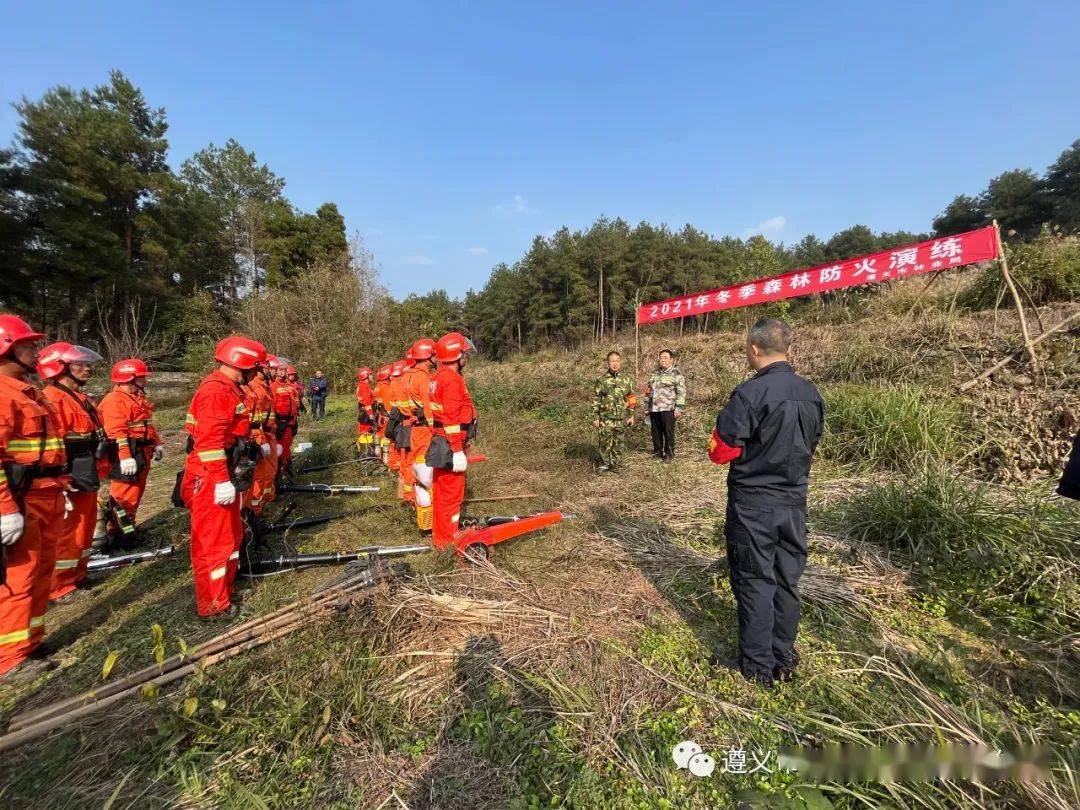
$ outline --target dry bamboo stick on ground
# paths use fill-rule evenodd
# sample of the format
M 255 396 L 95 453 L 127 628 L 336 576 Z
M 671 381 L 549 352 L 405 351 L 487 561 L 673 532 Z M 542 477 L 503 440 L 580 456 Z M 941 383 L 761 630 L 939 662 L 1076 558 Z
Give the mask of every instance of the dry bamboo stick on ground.
M 197 661 L 222 649 L 249 640 L 257 635 L 292 621 L 299 610 L 304 607 L 303 615 L 319 609 L 341 597 L 367 586 L 369 582 L 365 572 L 356 577 L 322 593 L 296 601 L 263 616 L 254 618 L 198 645 L 184 654 L 179 654 L 163 661 L 161 665 L 154 664 L 111 683 L 44 707 L 39 710 L 14 717 L 8 726 L 9 731 L 15 731 L 30 724 L 39 722 L 47 716 L 55 716 L 64 712 L 73 706 L 98 701 L 125 690 L 133 683 L 140 684 L 146 682 L 148 678 L 159 676 L 183 666 L 187 662 Z
M 464 499 L 464 503 L 469 504 L 516 500 L 534 499 L 540 496 L 534 493 L 523 493 L 523 494 L 477 497 Z
M 1030 346 L 1015 351 L 974 378 L 964 383 L 959 387 L 959 391 L 966 391 L 982 380 L 1004 367 L 1018 355 L 1030 350 L 1037 344 L 1054 333 L 1058 332 L 1080 316 L 1080 312 L 1076 312 L 1030 341 Z

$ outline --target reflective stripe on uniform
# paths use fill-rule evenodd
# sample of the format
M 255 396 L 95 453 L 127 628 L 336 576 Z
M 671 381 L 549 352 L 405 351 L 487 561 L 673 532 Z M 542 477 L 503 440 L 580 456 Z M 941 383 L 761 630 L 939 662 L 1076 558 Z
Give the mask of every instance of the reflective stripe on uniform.
M 6 484 L 7 482 L 7 477 L 5 472 L 1 469 L 0 470 L 0 484 Z
M 239 558 L 239 551 L 235 551 L 229 556 L 228 560 L 231 561 L 238 560 Z
M 17 643 L 28 639 L 30 635 L 30 629 L 26 629 L 14 631 L 6 634 L 0 634 L 0 645 Z
M 461 429 L 460 425 L 449 425 L 444 427 L 444 432 L 448 435 L 455 435 L 460 433 Z
M 12 439 L 7 442 L 7 450 L 11 452 L 38 451 L 39 449 L 50 450 L 63 448 L 64 444 L 62 439 L 54 437 L 47 437 L 43 439 L 39 438 L 33 439 Z
M 185 425 L 195 426 L 198 423 L 193 414 L 187 412 L 185 419 Z
M 211 570 L 210 575 L 210 580 L 218 580 L 222 578 L 226 575 L 227 570 L 226 566 L 222 566 Z
M 225 460 L 226 456 L 224 449 L 201 451 L 197 452 L 197 457 L 204 462 L 221 461 Z
M 451 516 L 451 520 L 454 524 L 458 523 L 460 516 L 460 512 L 455 514 Z
M 55 570 L 67 570 L 76 568 L 79 563 L 80 559 L 57 559 L 55 562 Z

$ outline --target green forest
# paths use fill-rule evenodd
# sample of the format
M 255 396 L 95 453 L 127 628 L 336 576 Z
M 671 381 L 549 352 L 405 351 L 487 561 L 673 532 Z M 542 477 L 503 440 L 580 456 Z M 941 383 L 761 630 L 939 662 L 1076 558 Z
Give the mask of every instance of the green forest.
M 52 335 L 98 346 L 111 356 L 137 352 L 164 366 L 196 367 L 224 322 L 263 336 L 287 334 L 298 343 L 287 348 L 303 360 L 319 348 L 317 339 L 306 340 L 302 324 L 313 317 L 311 297 L 333 292 L 342 316 L 383 329 L 366 329 L 368 342 L 348 348 L 377 362 L 397 355 L 401 348 L 380 336 L 396 333 L 437 333 L 453 327 L 467 331 L 488 356 L 604 338 L 633 323 L 636 303 L 684 294 L 921 240 L 928 233 L 877 232 L 857 223 L 824 241 L 813 234 L 790 246 L 761 237 L 712 236 L 688 223 L 680 229 L 601 216 L 587 228 L 537 236 L 519 261 L 495 265 L 485 286 L 457 300 L 441 290 L 394 300 L 379 282 L 376 260 L 356 237 L 350 240 L 342 214 L 331 200 L 308 214 L 287 200 L 285 180 L 234 139 L 211 143 L 175 167 L 170 164 L 167 115 L 118 70 L 103 84 L 91 89 L 53 88 L 36 100 L 24 99 L 14 105 L 20 120 L 15 141 L 0 154 L 0 307 L 20 313 Z M 931 224 L 934 234 L 956 233 L 998 220 L 1013 245 L 1074 233 L 1080 226 L 1080 139 L 1041 174 L 1018 168 L 994 177 L 980 194 L 959 194 Z M 1075 274 L 1044 289 L 1042 299 L 1074 294 Z M 703 330 L 716 326 L 707 315 L 667 328 Z

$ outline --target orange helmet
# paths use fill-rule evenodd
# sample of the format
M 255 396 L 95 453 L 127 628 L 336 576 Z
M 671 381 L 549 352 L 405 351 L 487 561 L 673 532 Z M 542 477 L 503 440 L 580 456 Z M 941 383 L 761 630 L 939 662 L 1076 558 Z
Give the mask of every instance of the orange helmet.
M 431 359 L 435 352 L 435 341 L 429 338 L 421 338 L 415 342 L 410 349 L 411 358 L 415 361 L 422 361 Z
M 359 380 L 365 380 L 370 379 L 373 370 L 366 366 L 358 369 L 357 375 Z
M 455 362 L 461 358 L 463 354 L 475 352 L 475 345 L 466 337 L 458 332 L 450 332 L 439 339 L 435 346 L 435 357 L 441 363 Z
M 71 344 L 66 342 L 58 342 L 41 349 L 38 354 L 37 373 L 42 380 L 52 379 L 61 375 L 69 363 L 81 363 L 88 364 L 101 361 L 103 359 L 99 354 L 88 348 Z
M 227 365 L 242 371 L 254 369 L 258 365 L 264 362 L 266 358 L 266 350 L 262 344 L 250 338 L 242 336 L 230 336 L 219 341 L 215 349 L 214 358 L 217 362 Z
M 112 368 L 110 376 L 110 380 L 114 383 L 129 383 L 140 377 L 148 377 L 152 376 L 145 362 L 138 358 L 132 358 L 119 361 Z
M 16 315 L 0 315 L 0 357 L 5 356 L 16 343 L 21 341 L 40 340 L 45 334 L 34 331 L 27 322 Z
M 378 381 L 388 381 L 391 377 L 392 369 L 390 365 L 384 365 L 378 369 L 376 376 Z

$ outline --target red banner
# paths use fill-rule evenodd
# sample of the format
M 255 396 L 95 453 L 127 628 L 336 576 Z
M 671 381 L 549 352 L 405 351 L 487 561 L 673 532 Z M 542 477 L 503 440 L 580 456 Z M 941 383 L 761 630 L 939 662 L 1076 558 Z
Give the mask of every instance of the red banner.
M 643 305 L 637 310 L 637 323 L 642 324 L 765 303 L 790 298 L 939 271 L 998 258 L 998 245 L 994 226 L 892 249 L 875 254 L 829 263 L 776 276 L 742 283 L 710 291 Z

